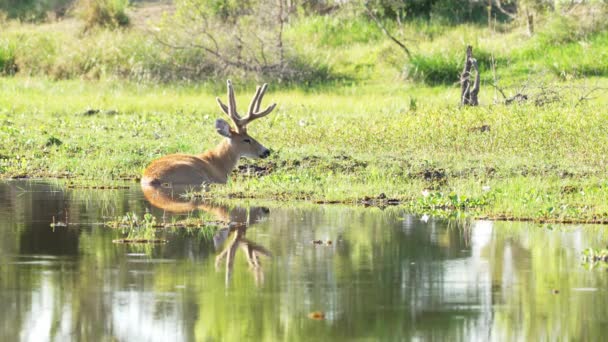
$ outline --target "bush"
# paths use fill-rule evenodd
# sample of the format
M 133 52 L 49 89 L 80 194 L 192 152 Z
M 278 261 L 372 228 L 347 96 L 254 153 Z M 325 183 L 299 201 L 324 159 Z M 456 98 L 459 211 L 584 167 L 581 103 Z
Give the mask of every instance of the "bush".
M 95 27 L 117 28 L 127 26 L 129 23 L 129 18 L 126 12 L 126 10 L 129 4 L 129 0 L 79 0 L 76 5 L 76 12 L 85 23 L 85 32 Z
M 464 66 L 465 47 L 458 50 L 443 51 L 434 53 L 428 55 L 418 54 L 413 55 L 406 66 L 406 76 L 415 81 L 423 82 L 429 85 L 446 84 L 452 84 L 458 81 Z M 480 72 L 491 70 L 492 62 L 492 54 L 482 49 L 473 49 L 473 56 L 477 59 Z M 498 62 L 503 60 L 495 56 L 493 61 Z
M 556 75 L 562 77 L 571 77 L 608 76 L 608 52 L 605 47 L 608 46 L 608 31 L 591 38 L 583 44 L 576 42 L 548 48 L 544 50 L 545 52 L 543 60 L 544 65 Z
M 218 2 L 210 0 L 175 0 L 176 9 L 174 14 L 165 18 L 156 37 L 164 47 L 165 54 L 176 57 L 171 60 L 176 67 L 184 71 L 190 71 L 187 80 L 223 76 L 254 79 L 271 78 L 286 82 L 307 77 L 322 78 L 327 70 L 319 64 L 307 63 L 301 58 L 285 34 L 291 13 L 287 1 L 266 0 L 246 2 L 236 7 L 227 7 L 227 11 L 209 5 Z
M 443 24 L 455 24 L 469 22 L 488 23 L 487 1 L 463 0 L 369 0 L 365 2 L 380 18 L 397 19 L 402 21 L 409 20 L 429 20 Z M 496 10 L 496 8 L 492 8 L 491 16 L 499 21 L 507 21 L 510 19 L 501 12 Z
M 475 2 L 467 0 L 438 0 L 433 3 L 431 11 L 431 20 L 447 24 L 456 24 L 468 22 L 487 22 L 487 15 L 486 2 L 484 1 Z
M 529 60 L 536 60 L 536 65 L 561 77 L 568 77 L 603 76 L 608 75 L 607 53 L 605 47 L 608 42 L 608 23 L 605 19 L 608 12 L 608 7 L 599 5 L 582 7 L 566 16 L 557 14 L 549 17 L 538 32 L 520 52 L 514 55 L 522 62 Z
M 368 43 L 381 40 L 384 36 L 375 23 L 364 17 L 360 18 L 355 18 L 337 15 L 332 16 L 312 16 L 303 18 L 297 22 L 297 30 L 296 34 L 312 39 L 320 45 L 332 47 L 348 46 L 357 43 Z
M 15 62 L 15 52 L 13 46 L 7 42 L 0 41 L 0 75 L 14 75 L 17 71 L 17 66 Z
M 557 45 L 587 40 L 591 36 L 608 28 L 608 23 L 605 19 L 608 14 L 605 8 L 599 8 L 597 15 L 590 15 L 586 13 L 579 13 L 571 16 L 555 15 L 551 17 L 541 32 L 539 32 L 536 39 L 541 48 L 549 47 Z
M 448 83 L 452 83 L 458 80 L 459 70 L 459 63 L 457 59 L 452 56 L 444 54 L 437 54 L 428 56 L 420 54 L 417 54 L 412 56 L 406 68 L 406 77 L 416 81 L 423 82 L 430 85 Z
M 0 12 L 4 11 L 9 19 L 18 19 L 27 22 L 37 22 L 45 20 L 49 12 L 55 12 L 56 15 L 60 16 L 64 14 L 69 5 L 74 0 L 0 0 Z

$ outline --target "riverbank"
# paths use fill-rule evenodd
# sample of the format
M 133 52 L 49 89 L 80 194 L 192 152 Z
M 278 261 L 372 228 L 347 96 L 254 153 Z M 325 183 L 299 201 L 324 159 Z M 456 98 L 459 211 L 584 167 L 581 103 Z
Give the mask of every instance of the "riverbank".
M 370 82 L 318 90 L 279 89 L 272 83 L 264 102 L 280 104 L 271 115 L 252 124 L 249 133 L 274 151 L 269 159 L 256 161 L 243 159 L 226 186 L 213 186 L 209 196 L 354 203 L 391 199 L 416 211 L 463 210 L 476 216 L 558 220 L 594 221 L 608 219 L 608 182 L 605 177 L 608 151 L 608 115 L 603 98 L 583 102 L 571 92 L 559 101 L 541 106 L 528 103 L 507 106 L 488 104 L 487 94 L 479 108 L 459 108 L 458 89 L 450 87 L 428 87 L 403 84 L 380 84 Z M 0 119 L 1 123 L 0 178 L 68 178 L 73 182 L 100 185 L 139 178 L 144 167 L 154 158 L 171 153 L 199 153 L 222 141 L 213 128 L 214 121 L 224 115 L 216 107 L 214 96 L 223 96 L 222 83 L 200 86 L 148 86 L 122 82 L 47 81 L 43 78 L 0 78 Z M 241 108 L 247 105 L 253 90 L 235 82 L 238 103 Z M 602 85 L 603 79 L 578 81 L 579 86 Z

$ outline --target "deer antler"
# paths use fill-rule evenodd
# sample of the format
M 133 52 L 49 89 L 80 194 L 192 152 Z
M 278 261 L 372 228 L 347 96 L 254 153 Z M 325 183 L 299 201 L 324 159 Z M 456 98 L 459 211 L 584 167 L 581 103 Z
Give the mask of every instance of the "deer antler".
M 234 94 L 234 90 L 230 79 L 227 82 L 228 95 L 228 105 L 224 105 L 218 96 L 216 100 L 224 113 L 228 115 L 234 124 L 238 132 L 241 133 L 245 131 L 248 124 L 252 121 L 268 115 L 276 107 L 276 103 L 272 104 L 264 110 L 260 112 L 261 102 L 266 91 L 267 87 L 266 83 L 256 88 L 256 92 L 249 106 L 247 117 L 241 118 L 236 109 L 236 103 Z

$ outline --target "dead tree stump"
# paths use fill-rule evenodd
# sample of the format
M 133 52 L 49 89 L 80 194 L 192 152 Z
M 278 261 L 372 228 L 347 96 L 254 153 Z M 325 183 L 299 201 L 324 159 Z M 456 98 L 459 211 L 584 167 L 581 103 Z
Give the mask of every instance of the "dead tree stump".
M 527 24 L 527 30 L 528 34 L 530 37 L 533 36 L 534 32 L 534 18 L 532 13 L 528 13 L 526 10 Z
M 476 59 L 472 56 L 472 46 L 467 46 L 464 69 L 460 77 L 461 89 L 461 105 L 476 106 L 478 105 L 478 95 L 480 88 L 480 76 Z M 474 82 L 472 86 L 471 85 L 470 76 L 471 78 L 471 69 L 473 69 L 475 73 L 475 78 Z

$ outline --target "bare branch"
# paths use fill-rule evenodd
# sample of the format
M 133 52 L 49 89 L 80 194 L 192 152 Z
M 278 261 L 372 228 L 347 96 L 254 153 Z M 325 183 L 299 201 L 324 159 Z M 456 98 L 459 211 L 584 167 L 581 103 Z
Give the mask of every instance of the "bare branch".
M 290 74 L 286 53 L 286 46 L 283 40 L 284 29 L 289 17 L 289 7 L 284 0 L 265 0 L 254 6 L 246 6 L 242 9 L 230 14 L 230 18 L 221 18 L 210 17 L 205 7 L 194 4 L 183 8 L 170 24 L 171 31 L 153 32 L 154 39 L 164 46 L 173 50 L 200 49 L 203 53 L 201 61 L 209 60 L 215 62 L 217 71 L 221 72 L 235 69 L 258 74 L 272 74 L 282 77 Z
M 509 12 L 507 11 L 503 8 L 500 0 L 494 0 L 496 7 L 502 13 L 506 15 L 510 18 L 512 19 L 516 19 L 517 17 L 517 15 Z
M 363 5 L 367 13 L 370 17 L 382 31 L 387 37 L 388 37 L 395 43 L 403 49 L 407 56 L 407 57 L 411 59 L 411 54 L 409 50 L 405 45 L 392 35 L 388 31 L 386 28 L 369 7 L 369 3 L 366 1 L 367 2 Z
M 254 33 L 254 35 L 259 43 L 261 57 L 264 63 L 264 65 L 268 65 L 268 61 L 266 57 L 265 50 L 264 42 L 260 36 L 258 34 Z
M 503 99 L 507 99 L 507 97 L 504 92 L 502 88 L 501 88 L 495 83 L 490 84 L 497 90 L 498 90 L 503 97 Z
M 277 47 L 279 51 L 279 64 L 280 66 L 284 66 L 284 62 L 285 60 L 284 56 L 283 37 L 282 39 L 283 34 L 284 24 L 285 20 L 283 16 L 283 6 L 284 8 L 283 0 L 278 0 L 279 4 L 279 10 L 278 17 L 279 27 L 277 41 Z
M 589 90 L 585 93 L 579 96 L 579 98 L 575 105 L 575 107 L 579 105 L 584 101 L 587 101 L 592 99 L 596 97 L 591 97 L 591 94 L 597 91 L 603 91 L 608 90 L 608 88 L 600 87 L 595 87 Z

